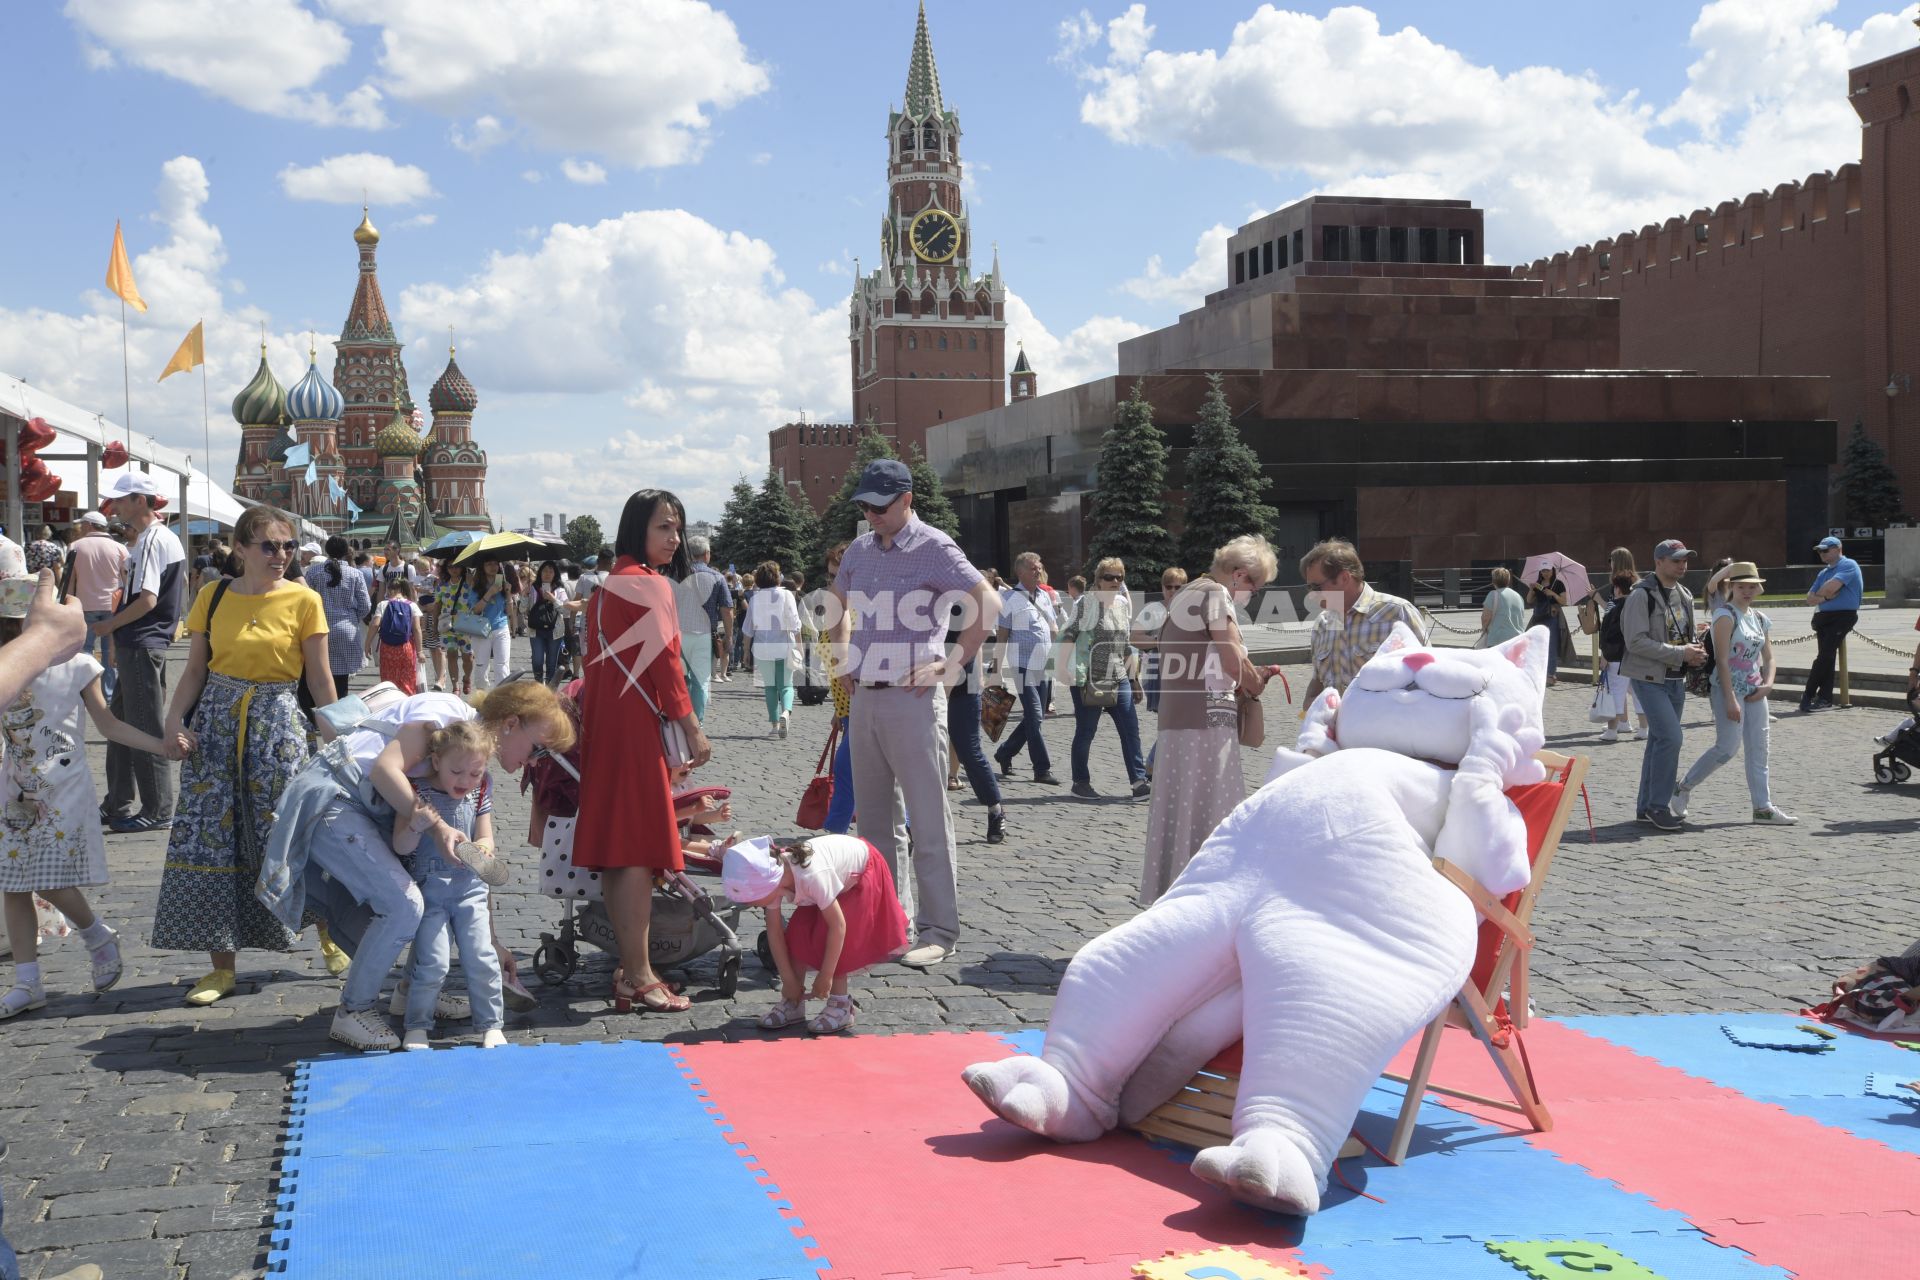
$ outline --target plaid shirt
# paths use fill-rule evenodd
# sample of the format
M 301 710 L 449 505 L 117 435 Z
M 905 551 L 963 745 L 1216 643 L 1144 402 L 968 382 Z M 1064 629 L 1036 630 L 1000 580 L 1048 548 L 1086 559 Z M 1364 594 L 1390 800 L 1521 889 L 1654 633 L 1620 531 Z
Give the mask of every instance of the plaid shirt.
M 1428 640 L 1417 607 L 1401 598 L 1375 590 L 1366 583 L 1342 620 L 1324 609 L 1315 623 L 1311 636 L 1314 682 L 1309 698 L 1325 687 L 1342 692 L 1388 636 L 1396 622 L 1405 622 L 1424 645 Z
M 940 597 L 967 594 L 983 580 L 949 536 L 911 515 L 888 549 L 870 532 L 853 541 L 844 554 L 834 585 L 846 598 L 855 633 L 849 646 L 847 671 L 859 681 L 891 684 L 903 681 L 913 667 L 944 655 L 947 611 Z

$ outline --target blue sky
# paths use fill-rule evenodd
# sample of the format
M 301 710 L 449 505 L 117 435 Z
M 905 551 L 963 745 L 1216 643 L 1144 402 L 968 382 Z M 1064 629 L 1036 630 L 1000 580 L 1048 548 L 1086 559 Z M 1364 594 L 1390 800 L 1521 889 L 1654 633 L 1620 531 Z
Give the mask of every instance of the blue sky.
M 483 397 L 475 433 L 492 455 L 496 515 L 591 511 L 608 523 L 631 488 L 666 483 L 711 517 L 736 473 L 763 474 L 766 431 L 801 413 L 836 420 L 848 412 L 844 305 L 854 256 L 873 264 L 883 197 L 885 112 L 901 96 L 915 15 L 907 1 L 706 6 L 689 0 L 77 0 L 6 8 L 15 101 L 33 105 L 0 181 L 0 370 L 119 417 L 118 325 L 99 287 L 114 218 L 121 217 L 151 311 L 134 328 L 135 427 L 200 453 L 199 388 L 151 379 L 195 318 L 208 319 L 216 475 L 229 475 L 239 432 L 222 407 L 251 373 L 264 321 L 276 370 L 289 385 L 304 365 L 306 331 L 336 333 L 353 290 L 359 175 L 370 174 L 384 288 L 421 397 L 444 362 L 446 324 L 460 331 L 461 362 Z M 1220 238 L 1248 217 L 1317 190 L 1471 197 L 1488 209 L 1490 256 L 1520 261 L 1856 159 L 1859 133 L 1843 98 L 1846 66 L 1913 45 L 1912 10 L 1851 0 L 1720 0 L 1716 3 L 1381 3 L 1349 9 L 1222 3 L 979 6 L 930 0 L 928 14 L 946 99 L 961 112 L 976 242 L 998 242 L 1014 302 L 1013 336 L 1025 338 L 1046 390 L 1111 370 L 1117 340 L 1167 321 L 1221 283 Z

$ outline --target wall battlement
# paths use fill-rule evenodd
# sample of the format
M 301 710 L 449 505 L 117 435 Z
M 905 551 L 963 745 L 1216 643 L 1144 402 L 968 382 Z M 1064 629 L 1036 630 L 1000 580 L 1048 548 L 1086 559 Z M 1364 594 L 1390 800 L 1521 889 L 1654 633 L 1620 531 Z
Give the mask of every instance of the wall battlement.
M 1739 200 L 1729 200 L 1607 239 L 1603 239 L 1513 268 L 1515 277 L 1540 282 L 1550 294 L 1590 291 L 1603 282 L 1613 285 L 1607 292 L 1628 286 L 1630 276 L 1663 273 L 1703 255 L 1715 255 L 1728 266 L 1743 253 L 1750 258 L 1764 251 L 1792 252 L 1809 242 L 1808 232 L 1861 212 L 1863 177 L 1859 163 L 1849 163 L 1836 170 L 1812 174 L 1804 180 L 1784 183 L 1770 191 L 1756 191 Z

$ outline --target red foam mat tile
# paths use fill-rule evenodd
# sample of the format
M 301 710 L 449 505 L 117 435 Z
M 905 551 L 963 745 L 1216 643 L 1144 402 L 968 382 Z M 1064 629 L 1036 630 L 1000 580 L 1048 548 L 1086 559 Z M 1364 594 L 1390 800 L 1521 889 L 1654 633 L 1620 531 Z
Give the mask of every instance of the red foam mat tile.
M 830 1263 L 829 1277 L 854 1280 L 1007 1272 L 1020 1280 L 1097 1280 L 1128 1274 L 1117 1259 L 1147 1260 L 1169 1251 L 1234 1246 L 1287 1265 L 1299 1262 L 1260 1213 L 1236 1207 L 1194 1177 L 1183 1163 L 1126 1132 L 1090 1144 L 1061 1147 L 995 1119 L 959 1082 L 959 1071 L 969 1063 L 1008 1056 L 1008 1046 L 988 1034 L 783 1043 L 752 1054 L 735 1045 L 686 1046 L 683 1061 L 750 1160 L 776 1188 Z
M 1529 1143 L 1686 1216 L 1717 1240 L 1803 1277 L 1844 1275 L 1850 1280 L 1911 1280 L 1920 1273 L 1920 1221 L 1901 1210 L 1920 1210 L 1920 1160 L 1679 1071 L 1613 1043 L 1542 1020 L 1524 1034 L 1533 1070 L 1556 1127 L 1528 1137 Z M 1464 1034 L 1449 1033 L 1434 1080 L 1491 1096 L 1507 1096 L 1487 1052 Z M 1520 1127 L 1511 1113 L 1437 1096 L 1433 1099 L 1491 1123 Z M 1847 1269 L 1835 1269 L 1834 1232 L 1850 1234 Z

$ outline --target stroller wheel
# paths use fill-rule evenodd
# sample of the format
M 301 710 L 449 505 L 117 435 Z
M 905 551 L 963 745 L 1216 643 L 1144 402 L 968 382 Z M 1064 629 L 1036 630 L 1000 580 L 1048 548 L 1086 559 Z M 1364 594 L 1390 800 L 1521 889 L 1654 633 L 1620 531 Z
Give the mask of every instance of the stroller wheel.
M 1876 760 L 1874 767 L 1874 777 L 1877 782 L 1890 785 L 1894 780 L 1894 775 L 1889 762 Z
M 577 954 L 570 949 L 563 949 L 554 944 L 544 944 L 536 950 L 533 960 L 535 972 L 544 984 L 552 986 L 565 983 L 573 974 L 577 966 Z
M 764 970 L 773 971 L 776 967 L 768 935 L 763 931 L 757 939 L 754 945 L 755 954 Z
M 1910 767 L 1906 762 L 1896 759 L 1891 764 L 1893 780 L 1898 783 L 1904 783 L 1911 777 L 1912 771 Z
M 726 957 L 721 964 L 719 973 L 718 992 L 723 999 L 730 999 L 736 994 L 742 959 L 740 955 L 736 953 Z

